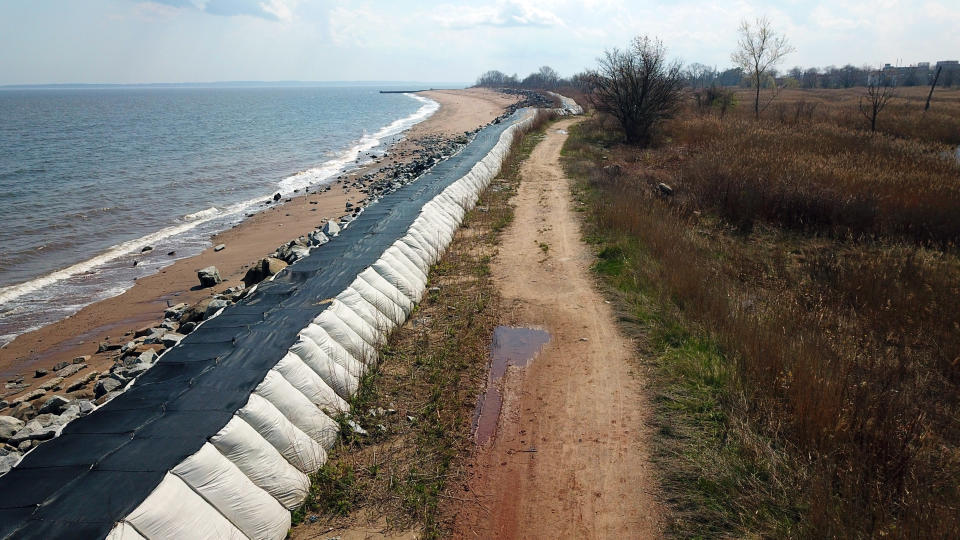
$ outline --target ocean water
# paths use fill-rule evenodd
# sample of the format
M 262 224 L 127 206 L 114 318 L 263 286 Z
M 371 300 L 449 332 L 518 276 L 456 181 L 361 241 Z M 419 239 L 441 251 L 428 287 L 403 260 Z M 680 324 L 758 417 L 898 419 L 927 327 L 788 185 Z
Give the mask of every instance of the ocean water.
M 431 115 L 439 106 L 434 102 L 409 94 L 379 94 L 380 87 L 273 87 L 22 89 L 0 90 L 0 263 L 0 346 L 17 335 L 72 314 L 89 303 L 121 293 L 138 278 L 208 247 L 211 234 L 230 227 L 252 212 L 264 208 L 259 203 L 278 191 L 287 194 L 310 185 L 322 185 L 380 153 L 409 127 Z M 140 255 L 142 247 L 153 246 L 150 254 Z

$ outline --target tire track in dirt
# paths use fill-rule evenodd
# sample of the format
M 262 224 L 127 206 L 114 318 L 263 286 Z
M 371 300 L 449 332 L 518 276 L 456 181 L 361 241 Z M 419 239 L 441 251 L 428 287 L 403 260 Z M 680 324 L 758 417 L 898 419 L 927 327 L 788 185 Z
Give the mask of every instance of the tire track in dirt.
M 636 347 L 619 333 L 612 309 L 595 289 L 589 267 L 594 256 L 581 239 L 579 221 L 572 209 L 569 185 L 558 160 L 572 118 L 553 125 L 521 168 L 522 183 L 515 198 L 516 217 L 506 232 L 491 271 L 503 298 L 507 324 L 545 328 L 552 337 L 527 369 L 511 368 L 504 379 L 504 401 L 495 438 L 473 457 L 467 487 L 479 504 L 463 503 L 456 510 L 455 538 L 648 538 L 660 536 L 661 522 L 650 461 L 646 422 L 650 409 L 630 360 Z

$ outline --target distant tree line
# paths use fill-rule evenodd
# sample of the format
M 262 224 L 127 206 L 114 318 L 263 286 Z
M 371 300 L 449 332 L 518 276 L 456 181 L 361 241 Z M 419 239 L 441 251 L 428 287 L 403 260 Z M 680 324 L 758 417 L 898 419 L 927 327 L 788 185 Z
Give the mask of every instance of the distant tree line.
M 880 68 L 869 66 L 856 66 L 848 64 L 841 67 L 834 66 L 805 68 L 797 66 L 783 72 L 772 69 L 761 81 L 761 88 L 771 88 L 777 86 L 808 89 L 819 88 L 835 89 L 867 86 L 872 79 L 879 77 L 894 82 L 898 86 L 927 86 L 932 83 L 936 72 L 936 66 L 887 66 Z M 684 80 L 688 86 L 695 88 L 708 88 L 712 86 L 727 86 L 753 87 L 755 83 L 739 68 L 733 68 L 722 71 L 700 63 L 690 63 L 683 71 Z M 946 65 L 937 82 L 937 87 L 948 87 L 960 85 L 960 65 Z

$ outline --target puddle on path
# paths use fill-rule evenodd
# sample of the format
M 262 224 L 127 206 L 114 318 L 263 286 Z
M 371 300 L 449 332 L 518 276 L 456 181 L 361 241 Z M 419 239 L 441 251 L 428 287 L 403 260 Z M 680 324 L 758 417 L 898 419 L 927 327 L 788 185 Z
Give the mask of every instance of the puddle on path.
M 546 331 L 540 329 L 505 326 L 499 326 L 495 328 L 490 349 L 491 360 L 486 391 L 480 398 L 474 413 L 473 426 L 475 443 L 482 445 L 486 443 L 496 431 L 502 403 L 502 395 L 499 382 L 505 374 L 509 366 L 526 367 L 549 340 L 551 335 Z

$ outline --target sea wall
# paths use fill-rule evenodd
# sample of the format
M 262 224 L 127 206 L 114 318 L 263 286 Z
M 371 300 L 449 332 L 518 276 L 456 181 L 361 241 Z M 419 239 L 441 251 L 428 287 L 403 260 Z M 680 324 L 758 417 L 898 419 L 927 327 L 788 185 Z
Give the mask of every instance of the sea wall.
M 506 121 L 483 128 L 466 148 L 410 184 L 370 206 L 336 238 L 258 286 L 256 292 L 207 321 L 165 354 L 122 394 L 89 415 L 68 424 L 59 436 L 34 450 L 0 480 L 0 537 L 34 538 L 51 537 L 165 538 L 176 537 L 284 538 L 290 526 L 290 511 L 302 504 L 309 490 L 308 475 L 322 466 L 339 433 L 335 416 L 346 410 L 363 374 L 377 362 L 377 351 L 392 329 L 403 323 L 423 296 L 429 271 L 450 242 L 463 217 L 500 168 L 516 131 L 533 120 L 532 111 L 519 111 Z

